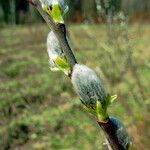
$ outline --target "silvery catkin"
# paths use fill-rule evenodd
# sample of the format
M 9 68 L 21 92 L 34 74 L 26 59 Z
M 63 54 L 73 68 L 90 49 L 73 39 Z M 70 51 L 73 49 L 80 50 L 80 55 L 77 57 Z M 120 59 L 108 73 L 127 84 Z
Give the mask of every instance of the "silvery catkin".
M 88 67 L 84 65 L 76 64 L 73 68 L 71 79 L 73 86 L 77 94 L 79 95 L 81 102 L 89 108 L 95 109 L 97 101 L 100 101 L 102 105 L 103 108 L 105 108 L 106 104 L 106 96 L 104 91 L 103 86 L 100 80 L 94 71 Z
M 119 144 L 123 146 L 124 149 L 128 149 L 127 148 L 131 142 L 131 141 L 126 130 L 124 125 L 123 125 L 121 121 L 114 117 L 110 116 L 109 118 L 112 123 L 113 128 L 115 128 L 115 136 L 117 137 Z
M 51 31 L 51 33 L 50 31 L 47 37 L 47 50 L 50 60 L 51 69 L 53 70 L 57 70 L 57 67 L 55 63 L 54 64 L 54 59 L 57 57 L 61 57 L 59 58 L 63 57 L 63 53 L 59 44 L 58 38 L 57 40 L 55 33 L 54 35 L 54 32 Z

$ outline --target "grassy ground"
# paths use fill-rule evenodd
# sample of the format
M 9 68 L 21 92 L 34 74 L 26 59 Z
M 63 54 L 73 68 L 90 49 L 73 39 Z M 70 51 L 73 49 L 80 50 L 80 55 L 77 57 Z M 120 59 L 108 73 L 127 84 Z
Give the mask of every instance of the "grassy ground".
M 105 149 L 103 134 L 100 130 L 93 117 L 89 115 L 81 109 L 79 99 L 73 90 L 69 80 L 61 73 L 54 73 L 49 70 L 48 57 L 45 43 L 48 30 L 47 25 L 36 25 L 32 26 L 7 27 L 0 29 L 0 150 L 55 150 L 59 149 L 66 150 L 96 150 Z M 149 140 L 150 138 L 150 98 L 149 90 L 150 84 L 150 45 L 149 41 L 150 29 L 149 25 L 133 25 L 129 27 L 129 43 L 124 42 L 121 36 L 124 35 L 117 26 L 114 30 L 121 34 L 117 36 L 117 44 L 112 40 L 111 42 L 105 25 L 73 25 L 68 28 L 72 46 L 76 56 L 80 63 L 84 63 L 93 68 L 102 79 L 109 94 L 118 94 L 118 99 L 111 107 L 109 111 L 112 115 L 116 116 L 123 121 L 133 141 L 135 149 L 140 150 L 149 150 L 150 146 Z M 133 72 L 129 69 L 125 67 L 126 52 L 128 44 L 132 50 L 133 62 L 136 68 L 137 79 Z M 121 74 L 122 70 L 126 71 Z M 124 75 L 123 79 L 119 78 Z

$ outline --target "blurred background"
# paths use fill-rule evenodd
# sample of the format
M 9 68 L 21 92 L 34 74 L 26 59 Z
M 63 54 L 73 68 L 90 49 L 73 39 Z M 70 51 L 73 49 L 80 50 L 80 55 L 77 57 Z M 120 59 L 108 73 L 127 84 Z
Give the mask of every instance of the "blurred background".
M 129 20 L 130 22 L 141 21 L 147 22 L 149 20 L 150 16 L 150 1 L 148 0 L 96 0 L 86 0 L 66 0 L 67 4 L 68 4 L 70 9 L 68 14 L 66 18 L 69 22 L 78 23 L 88 22 L 89 23 L 101 23 L 105 22 L 105 18 L 104 15 L 114 16 L 117 12 L 123 11 L 125 15 L 129 15 Z M 33 23 L 43 21 L 39 19 L 42 18 L 38 15 L 37 11 L 35 11 L 33 7 L 29 6 L 29 3 L 25 0 L 1 0 L 0 5 L 0 21 L 3 22 L 11 24 L 16 24 Z
M 37 11 L 25 0 L 1 0 L 0 3 L 0 150 L 89 150 L 108 150 L 105 141 L 104 136 L 93 117 L 82 110 L 78 96 L 74 92 L 69 79 L 64 76 L 62 72 L 51 72 L 49 68 L 49 60 L 46 48 L 46 40 L 49 29 Z M 103 81 L 107 93 L 112 95 L 117 94 L 119 98 L 112 105 L 109 110 L 109 114 L 117 117 L 122 120 L 132 138 L 135 150 L 149 150 L 150 148 L 150 49 L 150 0 L 69 0 L 65 0 L 69 6 L 69 11 L 65 17 L 66 22 L 68 29 L 68 35 L 75 55 L 79 63 L 85 64 L 94 69 Z

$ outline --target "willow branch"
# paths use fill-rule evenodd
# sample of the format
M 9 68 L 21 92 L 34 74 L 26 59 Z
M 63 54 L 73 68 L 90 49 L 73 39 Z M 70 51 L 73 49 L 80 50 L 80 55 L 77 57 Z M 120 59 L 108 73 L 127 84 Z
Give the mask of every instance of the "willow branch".
M 46 22 L 49 27 L 55 34 L 57 38 L 64 53 L 70 66 L 71 66 L 72 69 L 73 67 L 77 62 L 75 57 L 73 53 L 66 37 L 66 29 L 65 24 L 60 24 L 62 23 L 56 24 L 54 23 L 52 18 L 46 13 L 43 10 L 41 4 L 39 0 L 28 0 L 39 12 L 43 18 Z
M 123 126 L 116 118 L 108 117 L 106 108 L 110 105 L 107 105 L 111 102 L 108 98 L 106 102 L 106 96 L 102 85 L 100 80 L 95 73 L 95 72 L 86 66 L 85 65 L 75 65 L 76 64 L 77 62 L 66 37 L 66 29 L 65 24 L 59 23 L 58 24 L 54 23 L 52 18 L 46 13 L 43 10 L 41 5 L 40 0 L 29 0 L 30 3 L 32 3 L 42 16 L 48 25 L 50 29 L 54 32 L 65 55 L 69 64 L 70 65 L 72 69 L 71 80 L 77 94 L 79 95 L 82 102 L 87 108 L 89 110 L 92 112 L 95 112 L 97 116 L 102 122 L 99 121 L 98 123 L 105 133 L 106 137 L 108 140 L 113 150 L 128 150 L 128 149 L 130 142 Z M 97 100 L 93 102 L 93 95 L 89 93 L 94 92 L 94 94 Z M 95 111 L 93 106 L 93 105 L 95 105 Z M 74 65 L 76 66 L 73 68 Z

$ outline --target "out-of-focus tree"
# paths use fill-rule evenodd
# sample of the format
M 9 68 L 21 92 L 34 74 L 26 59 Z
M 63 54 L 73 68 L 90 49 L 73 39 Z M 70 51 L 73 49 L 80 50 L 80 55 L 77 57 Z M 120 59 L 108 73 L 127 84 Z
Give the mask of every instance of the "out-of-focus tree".
M 122 0 L 122 9 L 126 15 L 127 14 L 129 17 L 130 15 L 130 21 L 133 22 L 134 22 L 140 19 L 141 20 L 146 20 L 144 21 L 150 20 L 150 0 Z
M 11 23 L 16 24 L 14 23 L 18 24 L 21 20 L 22 23 L 25 19 L 26 20 L 28 12 L 29 12 L 29 4 L 27 0 L 1 0 L 0 2 L 1 8 L 2 6 L 3 14 L 4 22 L 7 23 Z
M 122 0 L 122 8 L 125 12 L 129 14 L 132 13 L 142 11 L 149 11 L 150 13 L 150 0 Z
M 1 0 L 0 3 L 1 7 L 2 5 L 3 14 L 3 18 L 5 23 L 9 23 L 11 20 L 11 13 L 10 4 L 11 6 L 10 0 Z
M 16 8 L 15 6 L 15 11 L 16 15 L 15 13 L 16 20 L 16 24 L 21 23 L 22 23 L 28 19 L 27 17 L 28 17 L 29 8 L 29 4 L 27 0 L 15 0 Z
M 98 16 L 103 18 L 103 20 L 111 22 L 114 15 L 115 16 L 121 9 L 121 0 L 95 0 L 96 4 L 96 5 Z
M 105 14 L 108 15 L 109 15 L 110 12 L 112 15 L 116 12 L 120 11 L 121 7 L 121 0 L 99 0 L 102 8 L 105 10 Z
M 89 22 L 93 21 L 94 17 L 95 19 L 96 13 L 96 4 L 94 0 L 87 0 L 89 1 L 85 0 L 82 0 L 82 4 L 81 2 L 82 6 L 82 15 L 85 21 L 91 21 Z
M 74 22 L 81 22 L 82 21 L 81 8 L 82 8 L 81 5 L 81 0 L 66 0 L 66 4 L 67 3 L 69 7 L 69 11 L 67 15 L 67 20 Z

